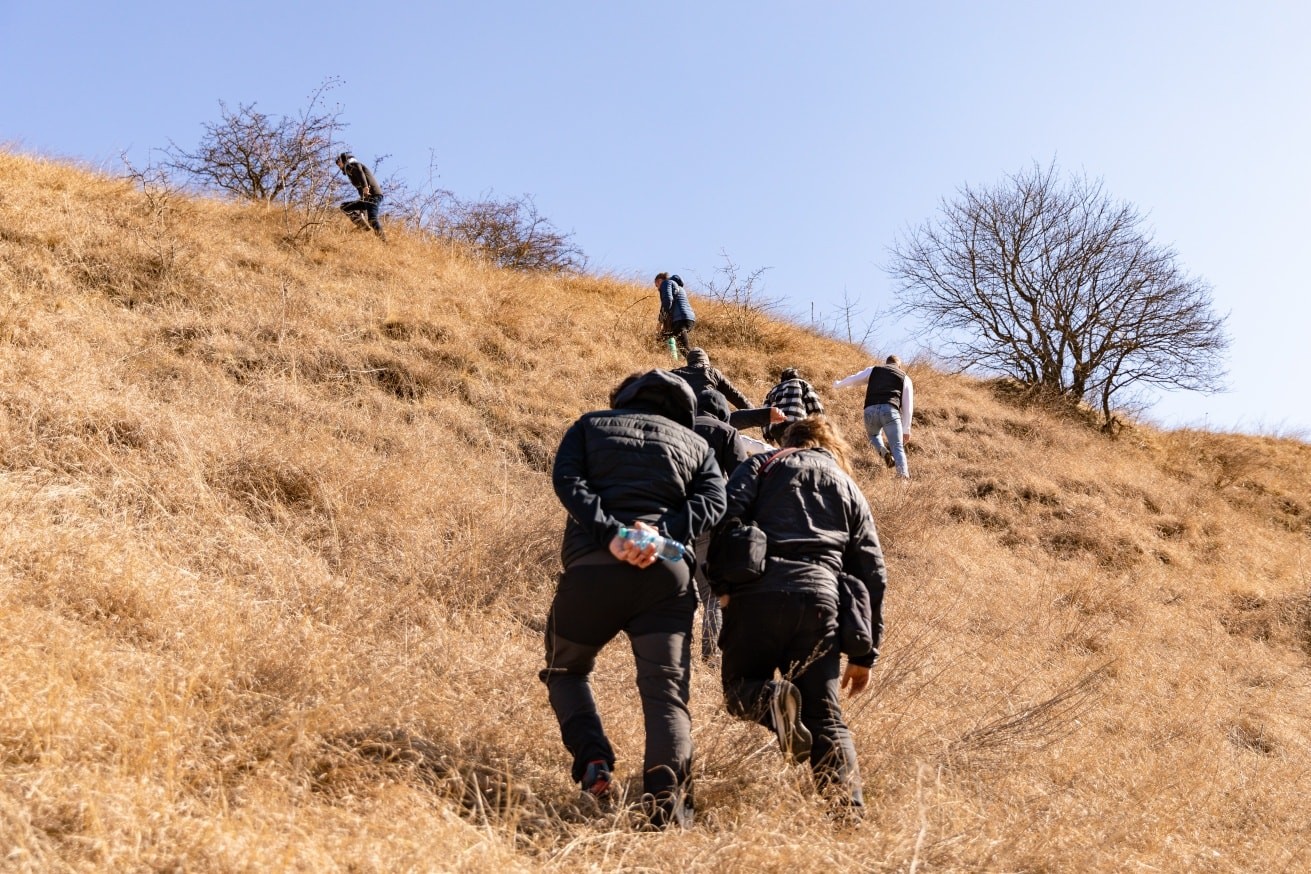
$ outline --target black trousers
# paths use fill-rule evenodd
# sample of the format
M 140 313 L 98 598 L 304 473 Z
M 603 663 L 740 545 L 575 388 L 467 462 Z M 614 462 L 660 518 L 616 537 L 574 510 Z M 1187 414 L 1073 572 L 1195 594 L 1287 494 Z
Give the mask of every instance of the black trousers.
M 852 802 L 863 803 L 860 775 L 851 734 L 844 721 L 839 703 L 841 656 L 839 651 L 836 596 L 829 598 L 816 593 L 748 592 L 733 595 L 723 614 L 723 626 L 719 637 L 722 651 L 722 677 L 726 708 L 734 715 L 774 729 L 769 707 L 777 672 L 797 686 L 802 698 L 801 719 L 813 737 L 810 764 L 820 790 L 842 789 Z
M 372 195 L 358 200 L 345 202 L 341 206 L 342 211 L 346 213 L 357 226 L 364 229 L 370 228 L 380 236 L 385 236 L 379 218 L 380 205 L 383 199 L 383 195 Z
M 546 667 L 538 674 L 547 687 L 549 700 L 560 726 L 562 741 L 573 757 L 572 778 L 580 781 L 589 762 L 600 759 L 613 768 L 615 755 L 600 718 L 589 680 L 599 651 L 622 631 L 629 639 L 634 657 L 645 728 L 643 787 L 652 822 L 659 825 L 690 820 L 692 745 L 690 716 L 688 710 L 692 619 L 697 604 L 686 562 L 659 562 L 642 570 L 605 555 L 591 557 L 602 563 L 575 565 L 562 574 L 548 617 L 545 639 Z
M 660 337 L 662 344 L 672 337 L 675 341 L 676 347 L 685 360 L 690 347 L 688 334 L 695 326 L 695 321 L 687 320 L 677 320 L 667 324 L 661 332 Z

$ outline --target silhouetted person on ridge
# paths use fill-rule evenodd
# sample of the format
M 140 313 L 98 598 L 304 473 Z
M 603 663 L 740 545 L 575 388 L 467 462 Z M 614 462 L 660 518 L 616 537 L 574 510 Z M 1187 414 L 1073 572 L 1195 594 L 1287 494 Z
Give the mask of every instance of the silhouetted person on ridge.
M 341 208 L 358 228 L 365 230 L 371 229 L 382 239 L 387 239 L 379 220 L 379 209 L 384 197 L 373 173 L 349 152 L 343 152 L 337 157 L 336 164 L 357 190 L 359 199 L 342 203 Z
M 659 321 L 659 338 L 662 343 L 671 338 L 675 340 L 677 350 L 686 355 L 689 348 L 687 335 L 695 325 L 696 318 L 686 294 L 683 289 L 683 282 L 679 276 L 661 272 L 654 279 L 654 283 L 658 290 L 660 302 Z
M 913 385 L 910 376 L 903 370 L 898 355 L 889 355 L 883 365 L 874 365 L 834 383 L 835 388 L 861 384 L 867 384 L 864 412 L 865 427 L 870 442 L 888 467 L 895 467 L 899 478 L 909 479 L 905 443 L 909 441 L 913 412 Z

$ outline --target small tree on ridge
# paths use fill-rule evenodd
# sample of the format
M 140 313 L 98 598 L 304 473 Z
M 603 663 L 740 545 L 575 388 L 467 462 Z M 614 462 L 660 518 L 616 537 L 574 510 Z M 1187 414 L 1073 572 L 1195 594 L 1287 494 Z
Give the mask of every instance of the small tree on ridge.
M 225 192 L 240 199 L 270 204 L 277 202 L 293 205 L 319 205 L 329 200 L 338 181 L 333 164 L 339 134 L 345 127 L 340 108 L 327 109 L 322 105 L 324 94 L 338 83 L 329 78 L 311 94 L 308 105 L 295 116 L 272 117 L 256 109 L 256 103 L 238 104 L 235 110 L 220 100 L 220 120 L 202 125 L 204 133 L 194 151 L 188 151 L 171 142 L 162 165 L 204 188 Z

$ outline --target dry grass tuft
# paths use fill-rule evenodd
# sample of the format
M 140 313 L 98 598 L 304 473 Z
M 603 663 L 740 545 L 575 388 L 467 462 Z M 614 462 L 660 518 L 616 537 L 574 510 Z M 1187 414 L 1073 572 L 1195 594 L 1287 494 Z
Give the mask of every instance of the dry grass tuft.
M 503 273 L 450 247 L 397 233 L 387 246 L 335 224 L 296 238 L 288 215 L 139 188 L 58 162 L 0 151 L 0 602 L 0 866 L 12 871 L 447 870 L 1293 870 L 1308 856 L 1304 800 L 1311 791 L 1311 606 L 1306 568 L 1311 515 L 1311 449 L 1297 440 L 1127 426 L 1112 439 L 1071 408 L 912 362 L 918 397 L 909 484 L 894 480 L 862 438 L 859 392 L 824 388 L 869 362 L 855 349 L 731 303 L 698 300 L 698 342 L 748 395 L 761 399 L 782 366 L 800 366 L 854 446 L 854 469 L 878 520 L 890 568 L 885 648 L 869 694 L 846 705 L 871 802 L 863 825 L 834 820 L 803 769 L 785 767 L 767 732 L 724 715 L 717 675 L 698 662 L 692 680 L 699 825 L 685 834 L 646 834 L 625 810 L 607 813 L 580 806 L 537 673 L 563 518 L 548 477 L 561 430 L 630 371 L 669 363 L 651 339 L 652 290 L 608 277 Z M 626 787 L 640 786 L 641 720 L 626 647 L 603 651 L 595 683 Z

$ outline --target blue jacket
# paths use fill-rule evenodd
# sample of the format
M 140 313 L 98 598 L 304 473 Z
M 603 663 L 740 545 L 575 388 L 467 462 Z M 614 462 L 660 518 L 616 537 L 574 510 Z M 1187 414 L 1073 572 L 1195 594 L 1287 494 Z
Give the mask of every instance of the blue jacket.
M 683 289 L 683 282 L 679 276 L 673 275 L 663 282 L 659 289 L 660 307 L 660 318 L 663 325 L 667 328 L 671 327 L 673 323 L 680 321 L 695 322 L 695 314 Z

